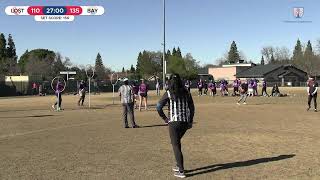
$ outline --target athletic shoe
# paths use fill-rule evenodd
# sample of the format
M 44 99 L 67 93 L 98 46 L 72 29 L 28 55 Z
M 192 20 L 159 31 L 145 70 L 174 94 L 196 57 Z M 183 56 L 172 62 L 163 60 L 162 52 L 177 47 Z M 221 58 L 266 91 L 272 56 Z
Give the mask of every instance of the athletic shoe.
M 237 105 L 240 105 L 239 101 L 238 103 L 237 101 Z
M 140 128 L 140 126 L 136 125 L 131 128 Z
M 179 167 L 176 166 L 171 169 L 175 172 L 179 172 Z
M 129 128 L 129 126 L 125 126 L 125 128 Z
M 310 109 L 310 107 L 308 107 L 307 110 L 308 112 Z
M 185 176 L 184 172 L 175 172 L 174 175 L 176 177 L 182 178 L 186 178 L 186 174 Z
M 317 112 L 317 109 L 313 110 L 316 112 Z
M 246 105 L 248 103 L 244 102 L 243 104 Z

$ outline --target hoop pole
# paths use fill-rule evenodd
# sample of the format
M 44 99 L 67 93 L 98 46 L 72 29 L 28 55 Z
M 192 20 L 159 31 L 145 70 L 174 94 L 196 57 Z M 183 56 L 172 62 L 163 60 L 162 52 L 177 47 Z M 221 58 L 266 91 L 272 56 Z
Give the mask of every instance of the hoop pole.
M 89 78 L 89 110 L 91 107 L 91 78 Z
M 113 99 L 112 97 L 113 101 L 113 106 L 114 104 L 114 84 L 113 87 Z

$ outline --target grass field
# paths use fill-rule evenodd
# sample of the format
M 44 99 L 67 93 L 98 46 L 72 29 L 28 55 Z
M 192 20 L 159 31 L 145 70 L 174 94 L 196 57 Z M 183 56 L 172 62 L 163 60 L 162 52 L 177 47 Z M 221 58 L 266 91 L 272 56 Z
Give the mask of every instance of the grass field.
M 53 96 L 42 97 L 0 98 L 0 179 L 25 180 L 64 179 L 79 180 L 84 179 L 93 180 L 132 179 L 136 180 L 145 179 L 173 179 L 171 168 L 174 164 L 172 151 L 167 128 L 160 119 L 155 109 L 155 104 L 159 98 L 153 95 L 150 100 L 151 105 L 149 111 L 135 112 L 137 123 L 143 128 L 135 129 L 122 129 L 121 108 L 117 97 L 116 104 L 112 106 L 112 94 L 106 94 L 92 96 L 92 109 L 76 107 L 77 96 L 63 96 L 63 112 L 54 112 L 50 108 L 54 100 Z M 297 88 L 280 88 L 282 93 L 288 93 L 289 97 L 260 97 L 248 98 L 247 105 L 236 105 L 236 97 L 202 97 L 194 96 L 196 110 L 194 127 L 184 135 L 182 144 L 187 172 L 188 179 L 298 179 L 320 179 L 320 114 L 312 111 L 306 112 L 306 94 L 305 89 Z

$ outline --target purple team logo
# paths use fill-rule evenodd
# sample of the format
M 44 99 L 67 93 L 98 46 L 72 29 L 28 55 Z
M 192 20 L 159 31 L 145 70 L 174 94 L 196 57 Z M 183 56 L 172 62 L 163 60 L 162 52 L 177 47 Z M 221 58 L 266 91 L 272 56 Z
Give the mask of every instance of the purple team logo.
M 296 7 L 294 8 L 293 9 L 293 13 L 294 17 L 298 18 L 302 18 L 304 14 L 304 8 L 302 7 Z

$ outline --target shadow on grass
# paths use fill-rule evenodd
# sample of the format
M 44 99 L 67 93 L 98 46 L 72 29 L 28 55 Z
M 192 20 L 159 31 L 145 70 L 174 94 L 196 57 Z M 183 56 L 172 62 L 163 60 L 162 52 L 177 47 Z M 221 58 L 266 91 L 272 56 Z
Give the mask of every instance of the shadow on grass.
M 144 126 L 140 126 L 140 128 L 147 128 L 156 127 L 169 126 L 166 124 L 159 124 L 157 125 L 152 125 Z
M 1 118 L 36 118 L 47 117 L 56 116 L 54 115 L 32 115 L 30 116 L 24 116 L 16 117 L 18 116 L 14 117 L 0 117 Z
M 270 162 L 283 160 L 287 159 L 292 158 L 296 155 L 294 154 L 290 154 L 288 155 L 280 155 L 275 157 L 271 157 L 255 159 L 251 160 L 235 162 L 222 164 L 215 164 L 207 166 L 189 170 L 185 170 L 186 175 L 189 177 L 202 174 L 210 173 L 215 171 L 233 168 L 239 167 L 243 167 L 255 165 L 263 163 L 267 163 Z

